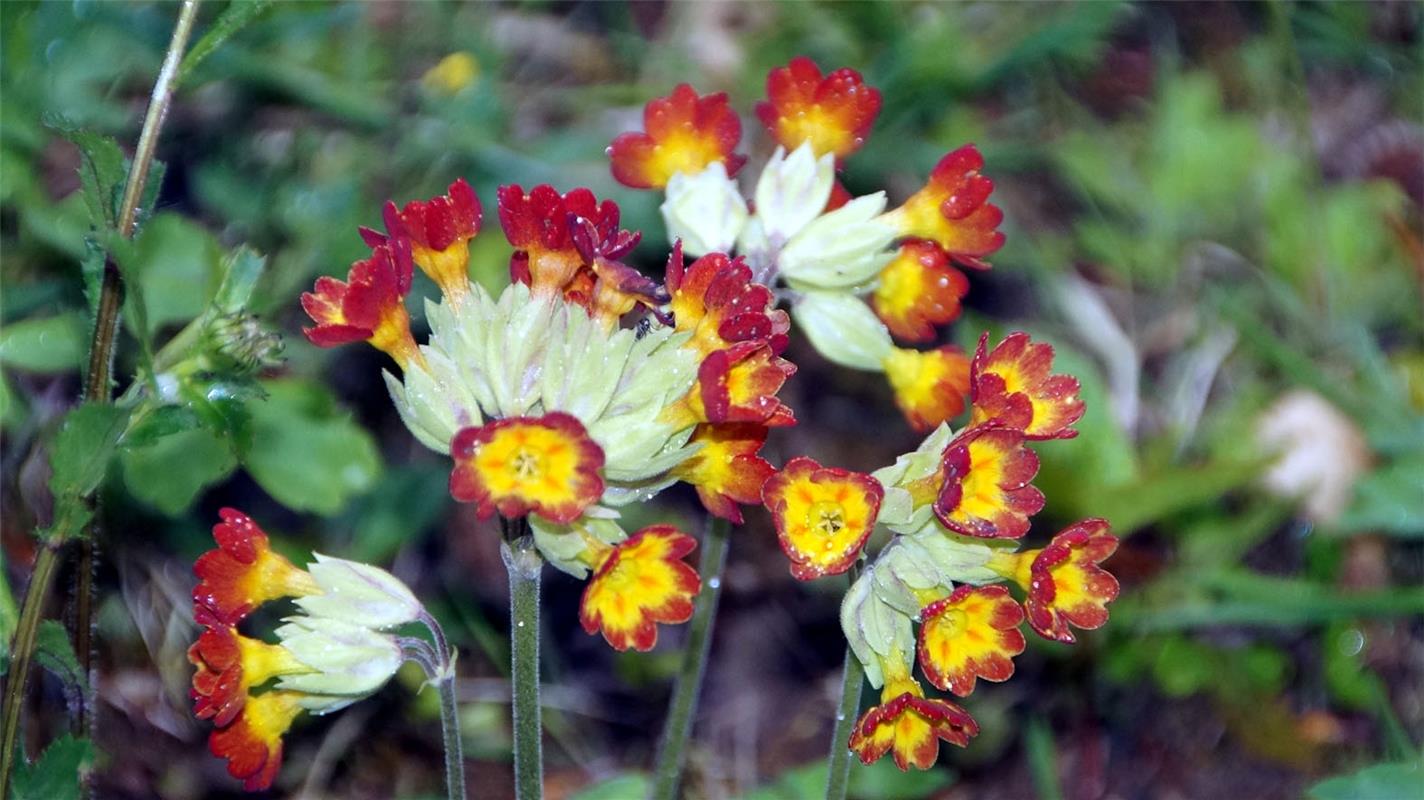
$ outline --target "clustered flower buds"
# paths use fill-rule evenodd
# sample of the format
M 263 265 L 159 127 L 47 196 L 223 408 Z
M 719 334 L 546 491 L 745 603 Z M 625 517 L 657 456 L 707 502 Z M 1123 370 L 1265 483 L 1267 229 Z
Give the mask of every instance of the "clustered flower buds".
M 824 74 L 812 60 L 800 56 L 767 75 L 767 100 L 756 105 L 756 115 L 777 147 L 754 182 L 749 204 L 734 178 L 746 159 L 734 153 L 742 132 L 722 93 L 701 98 L 686 84 L 646 104 L 645 131 L 620 134 L 609 148 L 613 177 L 631 188 L 664 190 L 663 217 L 670 235 L 692 255 L 740 253 L 759 284 L 785 287 L 793 316 L 814 347 L 831 361 L 848 368 L 886 373 L 903 414 L 914 428 L 926 432 L 961 413 L 968 388 L 969 358 L 952 347 L 923 351 L 895 346 L 895 340 L 921 344 L 935 338 L 935 329 L 956 319 L 969 282 L 952 264 L 973 269 L 989 269 L 986 259 L 1003 245 L 1002 212 L 989 202 L 994 182 L 982 174 L 983 158 L 971 144 L 946 154 L 932 170 L 925 186 L 890 211 L 883 191 L 853 198 L 836 178 L 843 161 L 863 146 L 881 106 L 881 95 L 850 68 Z
M 424 609 L 407 587 L 392 575 L 376 567 L 321 555 L 305 571 L 271 549 L 266 533 L 242 512 L 222 508 L 222 521 L 212 529 L 218 547 L 202 555 L 194 566 L 199 582 L 193 592 L 194 618 L 205 628 L 187 654 L 195 669 L 191 688 L 195 717 L 212 720 L 215 727 L 208 740 L 212 753 L 227 760 L 229 773 L 250 790 L 268 789 L 281 766 L 282 738 L 300 713 L 327 714 L 375 693 L 392 677 L 405 658 L 391 629 L 418 619 Z M 275 630 L 276 645 L 239 633 L 241 622 L 260 605 L 290 596 L 300 611 Z

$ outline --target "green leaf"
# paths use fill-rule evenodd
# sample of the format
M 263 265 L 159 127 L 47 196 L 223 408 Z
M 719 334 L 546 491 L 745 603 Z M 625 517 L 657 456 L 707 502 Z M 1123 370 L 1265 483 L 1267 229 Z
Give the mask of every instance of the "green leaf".
M 178 397 L 195 413 L 203 425 L 226 439 L 239 459 L 250 449 L 252 440 L 251 405 L 267 396 L 256 382 L 245 380 L 226 380 L 206 381 L 196 378 L 181 384 Z
M 205 488 L 229 476 L 238 465 L 230 443 L 208 428 L 176 429 L 161 438 L 150 440 L 140 446 L 125 446 L 119 455 L 125 485 L 135 497 L 169 516 L 176 516 L 186 511 Z M 176 425 L 181 423 L 176 415 L 169 420 Z
M 88 682 L 87 677 L 80 665 L 72 646 L 68 632 L 63 624 L 55 620 L 42 620 L 36 634 L 34 658 L 42 667 L 61 680 L 67 691 L 78 692 L 86 689 Z
M 43 373 L 60 373 L 78 369 L 84 362 L 88 346 L 87 325 L 79 313 L 68 313 L 50 317 L 24 320 L 0 328 L 0 363 L 22 370 Z
M 941 768 L 924 771 L 913 770 L 908 772 L 901 772 L 889 758 L 883 758 L 868 766 L 852 760 L 848 795 L 861 800 L 918 800 L 931 797 L 934 793 L 954 783 L 954 774 L 949 770 Z
M 571 795 L 568 800 L 625 800 L 625 798 L 640 798 L 647 795 L 651 784 L 648 775 L 641 773 L 629 773 L 616 776 L 589 786 Z
M 1332 778 L 1316 784 L 1307 790 L 1307 795 L 1314 800 L 1398 800 L 1405 798 L 1417 797 L 1424 782 L 1424 766 L 1419 762 L 1407 763 L 1384 763 L 1367 767 L 1354 774 Z
M 166 324 L 191 320 L 206 309 L 219 284 L 221 248 L 210 233 L 184 217 L 174 214 L 162 213 L 153 217 L 140 233 L 130 253 L 116 248 L 115 253 L 130 284 L 131 294 L 135 292 L 146 310 L 147 324 L 136 326 L 134 320 L 128 320 L 131 327 L 142 339 Z
M 1356 485 L 1355 496 L 1351 506 L 1338 524 L 1339 529 L 1348 532 L 1378 532 L 1411 539 L 1424 538 L 1424 465 L 1424 458 L 1404 458 L 1367 475 Z
M 105 230 L 116 230 L 121 197 L 127 178 L 127 160 L 114 138 L 79 129 L 67 120 L 57 115 L 46 115 L 43 123 L 77 146 L 81 154 L 80 174 L 81 188 L 93 227 Z
M 246 310 L 255 287 L 265 270 L 267 261 L 265 256 L 245 246 L 240 246 L 229 253 L 224 259 L 221 265 L 221 280 L 213 302 L 219 312 L 229 314 Z
M 225 41 L 270 8 L 272 4 L 270 0 L 233 0 L 183 58 L 179 66 L 175 85 L 181 85 L 197 66 L 220 47 Z
M 65 734 L 50 744 L 31 765 L 17 764 L 14 770 L 10 800 L 78 800 L 82 795 L 84 781 L 95 757 L 92 742 Z
M 381 471 L 380 457 L 372 436 L 338 409 L 328 390 L 314 383 L 292 380 L 264 382 L 263 386 L 269 393 L 268 402 L 251 404 L 253 441 L 244 463 L 251 475 L 269 494 L 290 508 L 328 515 L 338 512 L 352 496 L 368 491 Z
M 122 447 L 127 450 L 143 448 L 163 438 L 202 426 L 202 421 L 194 410 L 186 406 L 166 405 L 156 408 L 145 414 L 141 414 L 131 425 L 122 440 Z
M 128 410 L 110 404 L 86 403 L 70 410 L 50 447 L 52 473 L 49 486 L 57 499 L 88 497 L 104 478 L 116 445 L 125 428 L 128 418 Z

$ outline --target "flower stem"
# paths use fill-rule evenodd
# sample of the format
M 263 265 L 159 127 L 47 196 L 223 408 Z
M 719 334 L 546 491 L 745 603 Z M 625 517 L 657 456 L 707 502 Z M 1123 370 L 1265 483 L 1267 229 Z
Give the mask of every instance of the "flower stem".
M 437 680 L 441 703 L 441 719 L 445 764 L 447 795 L 450 800 L 464 800 L 466 796 L 463 751 L 454 671 L 452 665 L 448 673 Z
M 703 582 L 701 591 L 696 599 L 681 666 L 675 686 L 655 768 L 655 779 L 651 796 L 656 800 L 676 800 L 697 703 L 705 675 L 713 628 L 727 555 L 731 523 L 718 517 L 710 517 L 699 566 Z
M 54 577 L 59 561 L 57 544 L 50 544 L 41 548 L 36 559 L 34 570 L 24 598 L 11 652 L 12 659 L 4 695 L 3 726 L 3 738 L 0 742 L 0 797 L 9 797 L 9 780 L 14 768 L 15 749 L 19 731 L 19 719 L 24 701 L 24 689 L 33 652 L 45 594 Z
M 828 759 L 828 774 L 825 800 L 844 800 L 847 794 L 851 752 L 848 743 L 858 715 L 864 683 L 864 667 L 849 646 L 845 650 L 841 696 L 837 710 Z M 849 576 L 852 585 L 860 574 L 859 565 L 852 567 Z
M 539 693 L 539 596 L 541 560 L 528 533 L 527 523 L 520 522 L 500 550 L 509 576 L 511 608 L 511 672 L 513 696 L 515 795 L 518 800 L 539 800 L 542 796 L 542 729 Z

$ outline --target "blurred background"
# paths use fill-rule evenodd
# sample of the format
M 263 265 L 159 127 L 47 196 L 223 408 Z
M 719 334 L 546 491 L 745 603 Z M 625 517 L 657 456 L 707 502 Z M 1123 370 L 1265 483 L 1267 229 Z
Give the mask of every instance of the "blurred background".
M 505 282 L 508 252 L 492 210 L 497 184 L 585 186 L 623 206 L 625 226 L 645 232 L 632 261 L 657 276 L 668 249 L 653 195 L 614 184 L 603 153 L 613 135 L 639 126 L 642 103 L 682 82 L 732 95 L 755 171 L 770 147 L 751 114 L 768 70 L 804 53 L 827 69 L 850 65 L 884 93 L 884 108 L 864 149 L 847 162 L 844 181 L 854 195 L 887 188 L 894 203 L 915 190 L 941 154 L 968 141 L 983 150 L 1009 238 L 945 337 L 968 346 L 984 330 L 1026 329 L 1058 347 L 1060 369 L 1080 378 L 1089 407 L 1078 439 L 1043 444 L 1039 485 L 1049 498 L 1030 543 L 1083 516 L 1107 516 L 1125 541 L 1108 566 L 1124 585 L 1109 625 L 1069 647 L 1032 640 L 1010 683 L 982 685 L 965 703 L 984 728 L 966 751 L 946 746 L 935 770 L 901 775 L 888 760 L 854 771 L 854 798 L 1407 798 L 1424 779 L 1369 765 L 1419 761 L 1424 729 L 1424 17 L 1419 3 L 898 3 L 304 2 L 275 4 L 222 45 L 180 87 L 157 153 L 167 167 L 129 272 L 147 319 L 128 318 L 119 348 L 120 387 L 210 302 L 231 252 L 242 244 L 269 257 L 250 306 L 285 340 L 285 361 L 242 388 L 203 373 L 186 377 L 179 400 L 197 413 L 124 447 L 102 490 L 96 796 L 172 799 L 239 796 L 188 710 L 191 568 L 222 505 L 246 509 L 294 559 L 314 550 L 385 565 L 416 587 L 458 642 L 470 780 L 481 798 L 511 797 L 505 581 L 496 534 L 447 497 L 447 461 L 416 444 L 395 415 L 379 376 L 384 356 L 364 346 L 318 351 L 302 338 L 298 293 L 366 253 L 355 228 L 378 225 L 381 203 L 430 197 L 463 175 L 486 203 L 486 233 L 473 242 L 476 278 L 493 288 Z M 41 442 L 77 396 L 90 333 L 81 267 L 90 254 L 79 149 L 60 132 L 74 126 L 113 136 L 131 153 L 177 8 L 164 2 L 0 3 L 0 247 L 3 251 L 0 351 L 1 632 L 7 641 L 35 551 L 32 530 L 51 514 Z M 762 509 L 736 533 L 684 790 L 688 798 L 786 800 L 819 796 L 844 644 L 835 616 L 843 583 L 793 581 Z M 578 582 L 546 569 L 544 654 L 548 796 L 612 800 L 641 796 L 685 631 L 666 627 L 653 654 L 618 654 L 577 627 Z M 433 798 L 441 788 L 437 698 L 411 670 L 371 700 L 293 730 L 276 796 Z M 879 377 L 833 368 L 805 345 L 791 347 L 800 371 L 783 392 L 802 424 L 773 433 L 766 454 L 778 465 L 797 453 L 868 472 L 916 445 Z M 40 676 L 28 725 L 30 750 L 65 729 L 63 684 Z M 675 490 L 643 513 L 699 530 L 696 496 Z M 432 285 L 417 275 L 415 323 Z M 208 3 L 198 35 L 227 4 Z

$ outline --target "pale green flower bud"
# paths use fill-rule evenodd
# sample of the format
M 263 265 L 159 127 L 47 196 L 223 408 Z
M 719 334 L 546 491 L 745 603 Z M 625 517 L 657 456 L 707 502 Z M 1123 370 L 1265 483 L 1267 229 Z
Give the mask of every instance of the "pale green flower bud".
M 756 216 L 761 225 L 762 233 L 773 249 L 782 247 L 823 211 L 830 197 L 834 181 L 834 155 L 828 153 L 817 160 L 809 143 L 804 143 L 789 155 L 779 146 L 762 171 L 755 190 Z
M 805 293 L 795 300 L 792 310 L 793 318 L 819 352 L 834 363 L 851 368 L 879 372 L 883 361 L 893 351 L 893 342 L 888 331 L 865 302 L 850 293 L 816 291 Z
M 696 175 L 674 174 L 667 184 L 665 201 L 660 208 L 670 240 L 681 239 L 685 253 L 694 256 L 715 252 L 730 252 L 747 221 L 748 209 L 735 181 L 728 177 L 723 163 L 718 160 Z
M 276 631 L 282 646 L 316 672 L 282 676 L 277 688 L 303 692 L 312 696 L 304 699 L 303 706 L 314 713 L 324 713 L 338 709 L 370 695 L 381 688 L 398 670 L 404 657 L 394 636 L 378 632 L 364 626 L 336 619 L 300 616 L 288 618 Z
M 568 526 L 550 522 L 536 515 L 530 515 L 529 520 L 535 544 L 542 556 L 556 568 L 581 580 L 587 578 L 591 568 L 587 555 L 592 545 L 600 544 L 613 545 L 627 539 L 627 534 L 615 520 L 583 517 Z
M 1011 541 L 979 540 L 950 533 L 935 522 L 918 533 L 900 537 L 908 544 L 912 544 L 923 553 L 927 564 L 938 571 L 943 582 L 967 583 L 981 585 L 997 582 L 1004 577 L 988 567 L 995 554 L 1016 549 L 1016 543 Z
M 314 554 L 315 562 L 308 565 L 308 570 L 323 592 L 295 599 L 296 604 L 313 617 L 339 621 L 374 629 L 386 629 L 417 620 L 424 608 L 407 586 L 387 571 L 367 564 Z
M 793 289 L 846 289 L 864 287 L 875 279 L 884 265 L 895 255 L 889 248 L 899 232 L 876 219 L 885 206 L 885 193 L 878 192 L 851 201 L 840 208 L 820 216 L 804 227 L 781 251 L 777 258 L 778 271 Z
M 940 470 L 944 449 L 953 437 L 953 431 L 943 422 L 913 452 L 899 456 L 894 464 L 875 471 L 871 474 L 886 489 L 878 521 L 896 533 L 912 533 L 923 528 L 932 519 L 931 500 L 922 497 L 918 505 L 907 489 L 911 484 L 931 477 Z
M 877 565 L 870 565 L 852 585 L 843 599 L 840 611 L 840 619 L 844 635 L 852 650 L 865 668 L 867 680 L 878 690 L 884 683 L 882 662 L 890 658 L 909 659 L 914 652 L 915 642 L 911 617 L 887 602 L 875 589 Z

